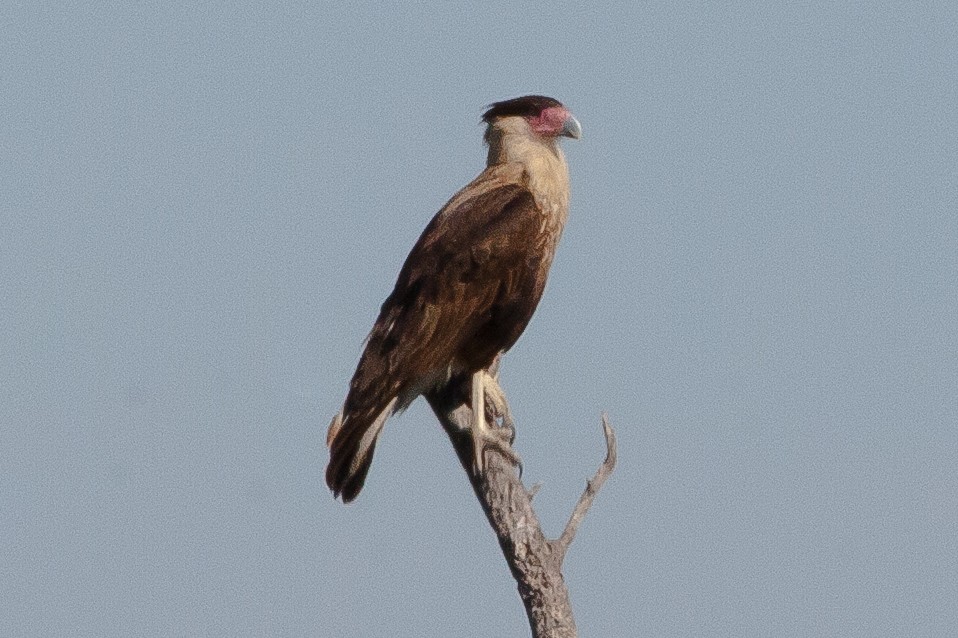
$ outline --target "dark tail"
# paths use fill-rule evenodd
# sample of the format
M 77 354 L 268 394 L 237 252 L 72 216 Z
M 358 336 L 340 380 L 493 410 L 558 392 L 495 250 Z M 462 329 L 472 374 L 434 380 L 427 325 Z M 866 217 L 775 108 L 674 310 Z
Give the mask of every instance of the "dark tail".
M 354 500 L 362 488 L 372 460 L 377 439 L 387 419 L 393 412 L 396 402 L 394 397 L 385 408 L 344 412 L 346 408 L 333 418 L 327 434 L 327 445 L 330 449 L 330 460 L 326 470 L 326 482 L 336 497 L 341 496 L 345 504 Z

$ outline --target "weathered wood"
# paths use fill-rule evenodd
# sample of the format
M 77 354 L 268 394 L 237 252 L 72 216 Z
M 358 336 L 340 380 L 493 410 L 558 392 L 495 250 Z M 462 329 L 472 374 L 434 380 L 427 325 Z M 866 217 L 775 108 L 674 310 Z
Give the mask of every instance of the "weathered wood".
M 596 495 L 614 468 L 616 463 L 617 448 L 615 434 L 608 421 L 607 415 L 603 413 L 601 419 L 607 446 L 607 456 L 596 472 L 592 479 L 587 481 L 586 487 L 575 507 L 571 516 L 560 538 L 553 542 L 553 549 L 559 556 L 560 566 L 563 561 L 569 546 L 574 539 L 580 524 L 589 510 Z
M 531 502 L 536 488 L 526 489 L 511 462 L 498 452 L 490 450 L 486 455 L 486 471 L 481 477 L 474 472 L 472 438 L 468 435 L 473 416 L 468 402 L 468 383 L 465 379 L 459 384 L 450 384 L 444 392 L 427 394 L 426 398 L 448 435 L 500 545 L 508 565 L 517 583 L 519 594 L 527 613 L 533 638 L 576 638 L 577 632 L 568 591 L 561 572 L 562 562 L 580 524 L 602 484 L 614 468 L 616 456 L 614 432 L 603 415 L 608 452 L 605 460 L 581 497 L 561 537 L 553 542 L 546 538 Z

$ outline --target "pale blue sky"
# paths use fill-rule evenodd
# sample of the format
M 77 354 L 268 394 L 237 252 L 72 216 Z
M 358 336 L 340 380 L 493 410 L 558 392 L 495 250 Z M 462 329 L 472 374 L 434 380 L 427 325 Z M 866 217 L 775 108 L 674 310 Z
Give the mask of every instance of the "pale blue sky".
M 548 534 L 556 535 L 604 450 L 597 417 L 604 408 L 618 429 L 620 465 L 597 500 L 570 553 L 565 571 L 582 636 L 943 636 L 958 626 L 958 16 L 955 3 L 626 4 L 591 3 L 353 4 L 239 2 L 226 4 L 17 3 L 0 10 L 0 595 L 0 635 L 426 637 L 528 635 L 525 617 L 505 564 L 447 441 L 428 410 L 418 403 L 387 426 L 364 493 L 353 506 L 334 502 L 323 482 L 325 426 L 341 402 L 364 338 L 407 252 L 427 221 L 484 163 L 479 115 L 488 102 L 535 91 L 567 103 L 583 124 L 584 139 L 565 143 L 573 180 L 573 209 L 542 305 L 503 367 L 528 481 L 545 484 L 535 500 Z

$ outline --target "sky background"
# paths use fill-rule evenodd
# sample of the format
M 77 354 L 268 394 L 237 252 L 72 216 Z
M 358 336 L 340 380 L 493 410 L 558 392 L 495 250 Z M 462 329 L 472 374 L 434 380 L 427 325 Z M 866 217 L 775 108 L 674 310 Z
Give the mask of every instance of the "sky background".
M 363 494 L 349 507 L 333 500 L 324 483 L 326 426 L 342 400 L 361 345 L 410 247 L 435 211 L 485 164 L 479 116 L 487 103 L 532 92 L 556 96 L 578 116 L 585 137 L 565 144 L 573 182 L 572 213 L 539 312 L 504 362 L 503 381 L 518 423 L 517 443 L 546 533 L 555 537 L 604 452 L 598 413 L 606 409 L 619 435 L 619 463 L 572 545 L 564 570 L 582 636 L 944 636 L 958 628 L 958 10 L 955 3 L 884 3 L 469 3 L 42 3 L 10 2 L 0 9 L 0 630 L 3 636 L 322 636 L 351 638 L 523 636 L 529 631 L 514 583 L 447 440 L 422 401 L 387 425 Z

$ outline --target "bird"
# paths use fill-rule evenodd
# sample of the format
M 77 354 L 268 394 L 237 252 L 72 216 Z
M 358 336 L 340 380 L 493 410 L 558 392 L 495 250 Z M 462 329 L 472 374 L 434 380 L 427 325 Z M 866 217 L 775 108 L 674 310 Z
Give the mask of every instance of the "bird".
M 526 328 L 540 300 L 569 213 L 569 170 L 558 140 L 563 137 L 578 139 L 583 135 L 580 123 L 559 100 L 541 95 L 528 95 L 489 104 L 482 117 L 488 149 L 486 169 L 453 196 L 433 217 L 406 258 L 391 294 L 387 297 L 368 336 L 341 410 L 333 417 L 326 435 L 330 456 L 325 476 L 329 489 L 346 503 L 353 501 L 363 487 L 381 431 L 389 417 L 402 411 L 422 394 L 444 388 L 458 379 L 469 379 L 472 414 L 473 470 L 483 473 L 485 452 L 492 447 L 518 462 L 496 426 L 486 421 L 487 399 L 501 415 L 505 397 L 491 368 L 514 344 Z

